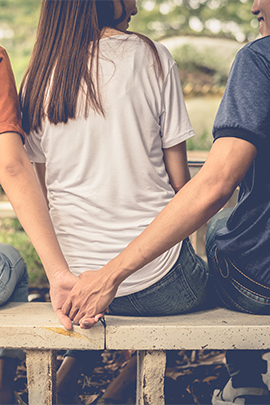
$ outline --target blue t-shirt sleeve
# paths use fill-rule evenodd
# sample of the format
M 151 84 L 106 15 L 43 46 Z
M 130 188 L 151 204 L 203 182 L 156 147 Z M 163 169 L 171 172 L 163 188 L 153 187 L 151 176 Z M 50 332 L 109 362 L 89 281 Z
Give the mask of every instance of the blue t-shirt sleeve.
M 270 70 L 269 55 L 263 52 L 263 48 L 255 45 L 257 44 L 247 44 L 237 55 L 233 64 L 229 77 L 225 92 L 222 100 L 214 123 L 213 132 L 214 138 L 225 137 L 230 136 L 242 138 L 252 143 L 257 147 L 262 146 L 269 130 L 270 120 Z

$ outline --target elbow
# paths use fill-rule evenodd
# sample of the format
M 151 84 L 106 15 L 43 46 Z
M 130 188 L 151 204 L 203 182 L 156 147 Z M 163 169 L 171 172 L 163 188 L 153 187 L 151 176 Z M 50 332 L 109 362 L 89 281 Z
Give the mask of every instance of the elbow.
M 222 208 L 228 201 L 231 197 L 238 185 L 238 183 L 232 180 L 234 179 L 230 178 L 221 178 L 220 180 L 215 183 L 212 187 L 212 196 L 214 204 L 215 204 L 220 208 Z
M 185 186 L 186 182 L 187 184 L 191 178 L 190 175 L 189 171 L 185 174 L 184 178 L 180 179 L 178 182 L 174 181 L 171 181 L 170 183 L 175 192 L 176 193 Z
M 182 184 L 171 184 L 176 194 L 186 183 Z
M 220 209 L 226 204 L 232 195 L 234 191 L 238 185 L 238 182 L 231 176 L 224 175 L 224 173 L 219 173 L 219 174 L 207 171 L 202 168 L 200 172 L 189 182 L 195 184 L 195 189 L 194 196 L 196 196 L 199 204 L 203 207 L 202 209 L 210 210 L 212 214 L 216 212 Z
M 25 169 L 23 164 L 15 161 L 16 162 L 9 162 L 1 164 L 0 165 L 0 182 L 3 183 L 9 179 L 18 178 L 22 174 Z

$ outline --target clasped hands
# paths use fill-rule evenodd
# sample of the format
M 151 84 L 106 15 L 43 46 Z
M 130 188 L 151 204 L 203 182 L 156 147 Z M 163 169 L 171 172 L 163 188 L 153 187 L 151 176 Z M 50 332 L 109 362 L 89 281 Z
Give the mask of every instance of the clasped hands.
M 83 273 L 78 277 L 77 277 L 74 285 L 69 292 L 66 299 L 61 306 L 62 319 L 58 315 L 60 320 L 67 330 L 68 329 L 72 329 L 72 321 L 83 329 L 87 329 L 91 327 L 102 317 L 115 296 L 118 287 L 113 283 L 105 272 L 102 269 L 97 271 L 87 271 Z M 69 323 L 66 319 L 69 318 Z M 65 322 L 62 322 L 63 318 Z

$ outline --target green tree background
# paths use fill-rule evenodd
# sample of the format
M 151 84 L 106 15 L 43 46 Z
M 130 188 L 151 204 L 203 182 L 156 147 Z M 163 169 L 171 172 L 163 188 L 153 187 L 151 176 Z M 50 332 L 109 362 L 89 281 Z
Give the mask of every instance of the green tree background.
M 140 8 L 140 17 L 134 20 L 134 28 L 157 40 L 167 36 L 184 35 L 199 35 L 220 37 L 233 38 L 242 42 L 248 40 L 254 39 L 257 34 L 256 29 L 258 24 L 256 18 L 252 17 L 250 10 L 253 2 L 249 0 L 142 0 L 139 2 Z
M 255 17 L 250 12 L 252 0 L 138 0 L 138 15 L 131 20 L 130 29 L 148 35 L 151 39 L 159 41 L 172 36 L 205 36 L 209 37 L 233 39 L 241 43 L 255 39 L 258 33 L 258 23 Z M 41 0 L 0 0 L 0 44 L 6 48 L 10 56 L 15 74 L 17 85 L 19 85 L 29 61 L 34 42 L 40 9 Z
M 40 9 L 41 0 L 0 0 L 0 45 L 6 49 L 10 57 L 16 80 L 17 85 L 19 85 L 29 62 L 33 46 L 35 39 Z

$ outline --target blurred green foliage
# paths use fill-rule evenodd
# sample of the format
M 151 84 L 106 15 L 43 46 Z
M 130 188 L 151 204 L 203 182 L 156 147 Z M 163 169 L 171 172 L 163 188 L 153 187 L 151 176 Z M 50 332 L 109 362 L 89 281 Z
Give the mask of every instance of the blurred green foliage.
M 16 248 L 21 254 L 27 266 L 29 277 L 29 285 L 35 286 L 37 287 L 48 283 L 45 272 L 42 265 L 40 260 L 33 246 L 17 218 L 2 218 L 0 221 L 0 242 L 9 244 Z
M 41 0 L 0 0 L 0 45 L 5 47 L 10 57 L 16 80 L 18 86 L 20 83 L 29 61 L 35 39 L 40 9 Z
M 250 12 L 252 0 L 137 0 L 138 14 L 131 19 L 130 30 L 146 34 L 156 41 L 167 37 L 189 35 L 218 37 L 234 39 L 241 42 L 254 39 L 258 34 L 258 21 Z M 41 0 L 0 0 L 0 44 L 6 48 L 10 56 L 17 84 L 20 84 L 23 74 L 28 64 L 35 39 L 36 31 L 40 9 Z
M 168 36 L 191 35 L 200 35 L 216 37 L 223 37 L 235 39 L 241 42 L 252 40 L 257 36 L 258 24 L 256 17 L 252 16 L 251 12 L 252 0 L 137 0 L 139 8 L 139 15 L 132 19 L 131 29 L 144 33 L 153 39 L 158 40 Z
M 209 151 L 211 147 L 213 142 L 213 139 L 210 131 L 210 134 L 209 131 L 205 130 L 204 129 L 202 133 L 200 136 L 196 136 L 187 140 L 187 149 L 190 151 Z
M 179 70 L 183 71 L 187 71 L 190 73 L 197 71 L 213 76 L 213 85 L 223 86 L 226 85 L 228 74 L 230 67 L 230 63 L 233 58 L 229 55 L 223 54 L 223 56 L 216 52 L 215 48 L 211 50 L 202 48 L 203 49 L 198 49 L 198 47 L 186 44 L 182 46 L 173 50 L 172 54 L 178 66 Z

